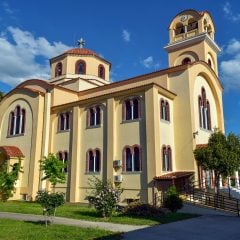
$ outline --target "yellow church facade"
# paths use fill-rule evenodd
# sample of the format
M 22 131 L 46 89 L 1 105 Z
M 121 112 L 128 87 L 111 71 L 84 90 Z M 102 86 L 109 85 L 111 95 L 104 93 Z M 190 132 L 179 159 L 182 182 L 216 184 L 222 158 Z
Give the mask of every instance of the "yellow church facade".
M 67 177 L 66 183 L 57 185 L 57 191 L 65 192 L 67 200 L 71 202 L 87 202 L 87 197 L 89 193 L 89 178 L 95 176 L 103 180 L 109 179 L 114 184 L 124 189 L 121 199 L 122 203 L 137 199 L 143 202 L 152 203 L 155 195 L 162 189 L 158 187 L 158 182 L 168 180 L 185 178 L 192 176 L 197 180 L 201 180 L 205 174 L 197 164 L 194 158 L 193 151 L 196 147 L 206 144 L 211 133 L 217 128 L 224 132 L 224 125 L 222 99 L 222 87 L 218 77 L 217 54 L 221 51 L 214 39 L 215 29 L 211 15 L 207 12 L 198 12 L 194 10 L 186 10 L 175 16 L 169 26 L 169 42 L 165 48 L 168 53 L 169 61 L 169 68 L 138 76 L 118 82 L 111 82 L 109 78 L 111 63 L 90 50 L 83 47 L 83 40 L 79 42 L 80 47 L 72 49 L 50 60 L 51 74 L 51 79 L 47 81 L 35 79 L 25 81 L 8 93 L 0 103 L 0 162 L 8 161 L 9 166 L 17 162 L 20 156 L 23 170 L 16 185 L 15 199 L 34 199 L 38 190 L 43 189 L 49 189 L 49 183 L 41 181 L 42 175 L 39 169 L 39 160 L 51 153 L 57 154 L 61 160 L 68 164 L 63 170 Z

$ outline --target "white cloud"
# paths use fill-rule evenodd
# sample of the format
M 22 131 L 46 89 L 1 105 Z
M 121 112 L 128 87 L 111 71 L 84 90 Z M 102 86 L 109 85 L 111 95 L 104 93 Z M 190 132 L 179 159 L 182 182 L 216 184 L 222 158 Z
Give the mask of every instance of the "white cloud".
M 224 58 L 227 60 L 223 60 L 220 64 L 220 71 L 221 79 L 226 90 L 232 89 L 236 89 L 240 90 L 240 83 L 239 79 L 240 73 L 240 41 L 236 40 L 237 39 L 232 39 L 228 44 L 226 47 L 225 53 L 226 57 Z
M 160 67 L 160 63 L 154 61 L 153 57 L 151 56 L 148 57 L 141 61 L 141 63 L 144 67 L 149 68 L 154 68 L 155 70 Z
M 6 31 L 1 33 L 0 34 L 0 81 L 8 84 L 14 86 L 27 79 L 36 78 L 45 79 L 49 79 L 50 68 L 49 67 L 48 59 L 52 57 L 60 54 L 71 47 L 65 45 L 60 42 L 56 42 L 50 43 L 46 38 L 42 37 L 37 37 L 33 36 L 30 32 L 21 30 L 21 29 L 12 27 L 8 27 Z
M 15 11 L 12 9 L 6 1 L 3 1 L 1 4 L 4 11 L 9 14 L 11 15 L 14 14 Z
M 131 38 L 131 36 L 130 32 L 125 29 L 122 31 L 122 36 L 124 41 L 126 42 L 130 42 Z
M 235 13 L 232 11 L 232 7 L 230 3 L 228 2 L 226 2 L 223 7 L 223 11 L 225 15 L 225 17 L 226 17 L 232 21 L 235 22 L 240 20 L 240 13 Z

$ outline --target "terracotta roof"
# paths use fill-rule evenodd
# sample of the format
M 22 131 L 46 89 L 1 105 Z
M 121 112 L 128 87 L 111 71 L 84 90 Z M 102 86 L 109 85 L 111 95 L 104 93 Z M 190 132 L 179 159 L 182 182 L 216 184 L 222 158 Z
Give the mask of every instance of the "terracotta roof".
M 14 146 L 0 146 L 0 152 L 3 152 L 8 158 L 15 157 L 23 157 L 23 158 L 25 157 L 19 148 Z
M 193 175 L 195 173 L 192 171 L 180 171 L 178 172 L 173 172 L 165 174 L 160 176 L 157 176 L 153 179 L 158 180 L 170 180 L 174 179 L 181 178 Z
M 208 144 L 198 144 L 197 143 L 196 148 L 204 148 L 208 146 Z
M 69 50 L 68 49 L 65 53 L 64 51 L 64 54 L 70 54 L 85 55 L 98 56 L 98 54 L 91 50 L 84 48 L 74 48 Z

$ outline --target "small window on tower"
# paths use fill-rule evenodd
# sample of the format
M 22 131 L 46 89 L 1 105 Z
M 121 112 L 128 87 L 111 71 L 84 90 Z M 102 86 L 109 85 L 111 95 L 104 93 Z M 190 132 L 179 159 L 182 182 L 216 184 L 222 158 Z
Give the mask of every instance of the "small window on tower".
M 187 57 L 183 59 L 182 64 L 183 65 L 191 63 L 191 59 Z
M 62 63 L 60 62 L 56 65 L 55 72 L 55 77 L 61 76 L 62 74 Z
M 98 70 L 98 77 L 99 77 L 103 79 L 105 79 L 105 69 L 103 65 L 99 65 Z
M 77 74 L 86 74 L 86 65 L 85 61 L 81 60 L 79 60 L 78 62 L 77 60 L 75 72 Z

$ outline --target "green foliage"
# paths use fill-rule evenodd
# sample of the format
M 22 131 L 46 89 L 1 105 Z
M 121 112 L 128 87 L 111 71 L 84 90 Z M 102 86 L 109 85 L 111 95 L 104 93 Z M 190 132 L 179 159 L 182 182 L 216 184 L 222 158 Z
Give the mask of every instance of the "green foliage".
M 216 176 L 219 181 L 220 174 L 224 177 L 232 175 L 240 166 L 240 144 L 239 137 L 232 133 L 231 133 L 226 137 L 223 133 L 219 131 L 215 131 L 210 137 L 208 142 L 208 146 L 204 147 L 194 150 L 195 158 L 200 165 L 206 170 L 211 170 L 215 171 Z
M 145 217 L 157 217 L 165 215 L 163 209 L 159 208 L 149 204 L 144 204 L 140 202 L 136 202 L 129 204 L 126 208 L 124 212 L 124 215 L 128 216 Z
M 19 172 L 21 172 L 21 168 L 20 163 L 14 164 L 15 165 L 10 167 L 12 167 L 12 171 L 8 171 L 8 168 L 6 163 L 2 165 L 0 169 L 0 201 L 6 201 L 11 197 L 13 196 L 13 192 L 15 188 L 15 184 L 18 178 Z
M 0 103 L 3 98 L 4 96 L 4 93 L 0 91 Z
M 64 194 L 62 193 L 50 193 L 46 191 L 39 191 L 37 194 L 36 200 L 43 208 L 43 214 L 46 216 L 55 216 L 56 210 L 56 208 L 64 204 L 65 203 Z M 45 219 L 46 224 L 47 226 L 47 219 Z
M 171 186 L 167 191 L 165 200 L 164 201 L 164 206 L 170 210 L 172 212 L 176 212 L 177 210 L 182 208 L 183 206 L 183 202 L 181 198 L 180 198 L 175 186 Z
M 119 188 L 113 188 L 112 184 L 109 180 L 105 182 L 95 177 L 91 179 L 89 179 L 89 181 L 90 187 L 93 188 L 92 192 L 92 196 L 89 197 L 90 200 L 91 198 L 91 202 L 95 208 L 98 213 L 103 217 L 111 217 L 113 213 L 116 209 L 119 201 L 120 196 L 123 190 Z
M 62 169 L 66 166 L 65 165 L 55 154 L 50 153 L 47 157 L 45 157 L 41 160 L 40 161 L 40 170 L 44 172 L 44 178 L 43 176 L 42 180 L 49 180 L 55 189 L 56 184 L 59 183 L 65 183 L 66 179 L 65 173 L 64 173 Z

